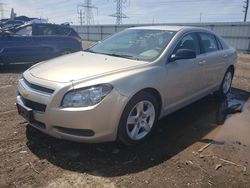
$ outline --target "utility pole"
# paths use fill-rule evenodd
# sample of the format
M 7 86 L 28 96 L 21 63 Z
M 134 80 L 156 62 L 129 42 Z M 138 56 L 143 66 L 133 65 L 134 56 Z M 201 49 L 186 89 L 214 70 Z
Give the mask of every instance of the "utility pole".
M 116 8 L 116 13 L 109 15 L 112 17 L 116 17 L 116 24 L 118 25 L 122 24 L 122 19 L 124 18 L 128 18 L 128 16 L 124 14 L 122 10 L 123 8 L 123 4 L 124 4 L 128 1 L 126 0 L 115 0 L 113 1 L 117 3 Z
M 200 11 L 200 20 L 199 18 L 200 22 L 201 24 L 202 18 L 202 13 Z
M 83 13 L 81 8 L 79 11 L 79 12 L 80 25 L 83 25 Z
M 244 11 L 243 9 L 244 15 L 244 22 L 248 21 L 247 20 L 248 8 L 249 4 L 249 0 L 245 0 L 244 3 L 244 7 L 243 5 Z
M 83 23 L 87 25 L 90 25 L 95 23 L 94 20 L 94 16 L 92 10 L 93 9 L 95 9 L 97 12 L 98 15 L 98 9 L 97 7 L 92 5 L 92 0 L 84 0 L 84 4 L 78 4 L 77 7 L 77 12 L 79 16 L 80 24 L 83 25 Z

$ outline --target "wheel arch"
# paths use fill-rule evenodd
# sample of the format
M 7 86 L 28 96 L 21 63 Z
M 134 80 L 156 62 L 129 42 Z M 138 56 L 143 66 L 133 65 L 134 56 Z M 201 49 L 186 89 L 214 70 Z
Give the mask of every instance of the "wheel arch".
M 162 98 L 159 91 L 156 89 L 152 87 L 147 87 L 142 89 L 141 89 L 137 91 L 132 94 L 131 94 L 126 103 L 122 111 L 118 126 L 117 125 L 116 137 L 116 141 L 120 141 L 124 144 L 125 143 L 127 145 L 131 145 L 131 143 L 127 142 L 126 139 L 125 140 L 123 136 L 119 137 L 120 133 L 121 135 L 123 131 L 123 129 L 121 128 L 122 122 L 124 122 L 124 117 L 123 115 L 124 111 L 131 100 L 138 95 L 147 94 L 148 94 L 154 97 L 156 100 L 159 106 L 158 107 L 158 116 L 157 120 L 159 118 L 161 113 L 162 107 Z
M 136 95 L 141 92 L 146 92 L 154 96 L 159 104 L 159 111 L 160 113 L 158 114 L 161 114 L 162 106 L 163 102 L 162 97 L 159 91 L 156 89 L 152 87 L 146 87 L 148 88 L 144 88 L 140 90 L 133 94 L 130 98 L 130 100 Z
M 230 65 L 227 69 L 228 70 L 232 70 L 233 76 L 235 72 L 235 66 L 234 65 Z

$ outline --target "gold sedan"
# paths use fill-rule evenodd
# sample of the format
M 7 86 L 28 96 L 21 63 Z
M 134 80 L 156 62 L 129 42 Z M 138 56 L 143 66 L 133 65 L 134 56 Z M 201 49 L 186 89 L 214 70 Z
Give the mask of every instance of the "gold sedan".
M 230 90 L 237 55 L 234 49 L 227 45 L 222 38 L 209 30 L 191 27 L 147 26 L 127 29 L 104 40 L 84 51 L 66 55 L 37 64 L 25 71 L 18 84 L 17 105 L 19 114 L 28 120 L 30 125 L 43 132 L 58 138 L 84 142 L 102 142 L 118 140 L 129 145 L 139 143 L 146 139 L 152 132 L 156 126 L 158 119 L 207 95 L 217 91 L 221 96 L 225 96 Z

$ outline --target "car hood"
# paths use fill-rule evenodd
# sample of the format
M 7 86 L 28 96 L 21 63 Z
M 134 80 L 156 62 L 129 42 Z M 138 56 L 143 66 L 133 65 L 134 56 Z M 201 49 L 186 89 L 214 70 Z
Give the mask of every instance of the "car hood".
M 130 68 L 145 64 L 145 62 L 123 58 L 91 53 L 89 52 L 78 52 L 72 54 L 66 55 L 53 59 L 39 63 L 30 68 L 29 71 L 31 75 L 37 78 L 57 82 L 67 82 L 79 80 L 84 79 L 88 79 L 94 77 L 103 76 L 107 74 L 112 74 L 120 71 L 124 71 Z

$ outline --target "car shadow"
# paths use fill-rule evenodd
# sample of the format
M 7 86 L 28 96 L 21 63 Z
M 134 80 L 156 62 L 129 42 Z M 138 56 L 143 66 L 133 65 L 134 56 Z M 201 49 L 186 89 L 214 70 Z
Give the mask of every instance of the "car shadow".
M 160 164 L 181 152 L 196 142 L 201 142 L 206 143 L 211 141 L 202 138 L 214 129 L 226 119 L 228 113 L 234 113 L 233 109 L 237 112 L 246 102 L 250 96 L 250 93 L 239 89 L 233 89 L 228 98 L 221 99 L 210 96 L 204 98 L 160 120 L 159 125 L 152 137 L 142 144 L 130 147 L 126 147 L 115 143 L 92 144 L 78 143 L 56 139 L 46 135 L 36 130 L 30 126 L 27 126 L 26 135 L 28 140 L 27 145 L 32 152 L 41 159 L 45 159 L 51 163 L 64 169 L 75 171 L 82 173 L 87 173 L 98 176 L 109 177 L 113 177 L 142 171 L 149 168 Z M 228 102 L 233 101 L 235 106 L 228 106 Z M 213 141 L 213 144 L 224 144 L 223 142 L 219 142 Z
M 29 68 L 36 63 L 17 63 L 19 64 L 15 64 L 1 65 L 0 63 L 0 73 L 21 73 L 28 69 Z

